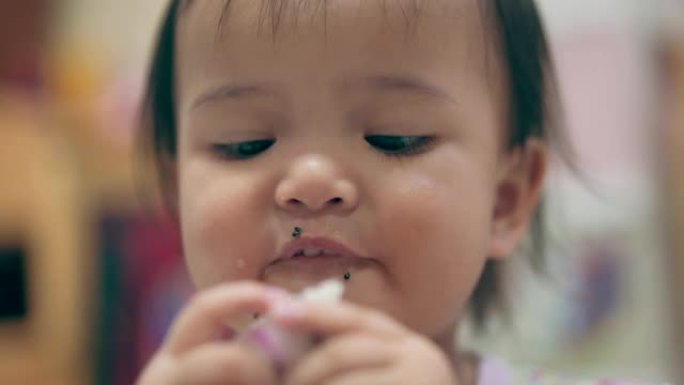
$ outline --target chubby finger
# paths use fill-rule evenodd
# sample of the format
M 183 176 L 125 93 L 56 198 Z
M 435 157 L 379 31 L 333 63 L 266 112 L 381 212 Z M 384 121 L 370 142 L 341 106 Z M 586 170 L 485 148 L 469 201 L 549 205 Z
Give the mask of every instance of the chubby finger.
M 235 343 L 211 343 L 200 346 L 187 354 L 178 362 L 177 370 L 178 376 L 175 384 L 182 385 L 208 384 L 215 385 L 221 384 L 240 385 L 262 385 L 275 384 L 276 375 L 269 361 L 261 354 L 249 346 Z
M 242 282 L 219 286 L 209 289 L 196 295 L 182 311 L 172 326 L 163 348 L 171 354 L 179 354 L 201 344 L 214 340 L 226 326 L 226 322 L 231 318 L 246 314 L 265 313 L 269 307 L 269 303 L 280 297 L 288 296 L 284 291 L 253 282 Z
M 288 373 L 285 383 L 287 385 L 311 385 L 327 383 L 332 379 L 339 376 L 343 373 L 373 370 L 389 367 L 393 360 L 392 345 L 374 336 L 366 334 L 347 335 L 330 339 L 306 356 Z
M 270 307 L 270 316 L 281 326 L 289 330 L 319 335 L 323 337 L 331 337 L 336 335 L 359 332 L 366 332 L 380 336 L 394 337 L 404 334 L 405 328 L 395 320 L 377 310 L 367 308 L 346 302 L 330 304 L 305 302 L 301 301 L 281 301 Z

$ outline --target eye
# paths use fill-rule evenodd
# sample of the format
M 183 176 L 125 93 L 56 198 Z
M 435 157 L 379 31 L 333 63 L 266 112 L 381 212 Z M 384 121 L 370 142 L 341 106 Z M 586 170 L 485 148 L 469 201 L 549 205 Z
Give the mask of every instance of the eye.
M 395 156 L 410 155 L 418 153 L 424 150 L 434 141 L 434 137 L 424 136 L 398 136 L 374 135 L 365 137 L 366 142 L 383 153 Z
M 252 158 L 267 150 L 274 145 L 276 141 L 273 139 L 268 139 L 266 140 L 258 140 L 235 143 L 223 144 L 216 144 L 212 145 L 212 151 L 224 158 L 234 160 L 243 160 Z

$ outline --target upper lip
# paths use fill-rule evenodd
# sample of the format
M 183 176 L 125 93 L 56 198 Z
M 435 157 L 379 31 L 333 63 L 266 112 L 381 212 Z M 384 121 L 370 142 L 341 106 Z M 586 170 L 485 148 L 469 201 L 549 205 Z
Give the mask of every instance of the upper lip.
M 361 258 L 360 255 L 349 247 L 337 241 L 323 237 L 302 237 L 291 240 L 284 245 L 273 262 L 292 258 L 306 251 L 318 250 L 324 252 L 323 256 L 340 256 L 356 258 Z

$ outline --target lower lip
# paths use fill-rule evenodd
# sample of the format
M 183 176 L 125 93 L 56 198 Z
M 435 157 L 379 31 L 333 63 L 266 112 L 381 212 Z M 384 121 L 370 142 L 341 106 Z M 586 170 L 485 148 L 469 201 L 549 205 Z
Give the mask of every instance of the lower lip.
M 263 273 L 263 277 L 266 282 L 275 279 L 281 280 L 288 279 L 299 281 L 316 282 L 330 278 L 343 278 L 346 273 L 352 273 L 370 262 L 366 259 L 357 257 L 341 256 L 314 256 L 312 257 L 302 256 L 279 260 L 266 267 Z

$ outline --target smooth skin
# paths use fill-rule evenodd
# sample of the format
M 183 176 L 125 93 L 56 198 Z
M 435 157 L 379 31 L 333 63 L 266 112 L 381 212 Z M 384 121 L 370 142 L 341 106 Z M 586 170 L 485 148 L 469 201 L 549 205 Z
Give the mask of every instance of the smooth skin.
M 186 263 L 200 293 L 182 312 L 162 348 L 146 370 L 140 384 L 365 384 L 476 384 L 477 363 L 455 348 L 455 330 L 487 260 L 508 258 L 523 237 L 538 200 L 546 164 L 546 144 L 534 138 L 517 149 L 508 149 L 506 86 L 493 36 L 475 0 L 393 1 L 328 1 L 325 13 L 315 0 L 295 9 L 291 1 L 277 19 L 265 0 L 233 0 L 228 13 L 221 19 L 223 1 L 196 1 L 181 14 L 178 27 L 177 92 L 179 150 L 176 162 L 171 165 L 178 181 L 178 206 Z M 290 238 L 294 226 L 302 227 L 305 236 L 322 236 L 342 242 L 369 262 L 355 267 L 342 304 L 286 308 L 283 296 L 272 296 L 274 285 L 292 293 L 327 277 L 273 266 L 273 258 Z M 253 349 L 232 340 L 217 342 L 210 338 L 224 323 L 254 312 L 273 314 L 285 327 L 324 336 L 324 342 L 310 352 L 284 378 L 278 379 L 266 360 Z

